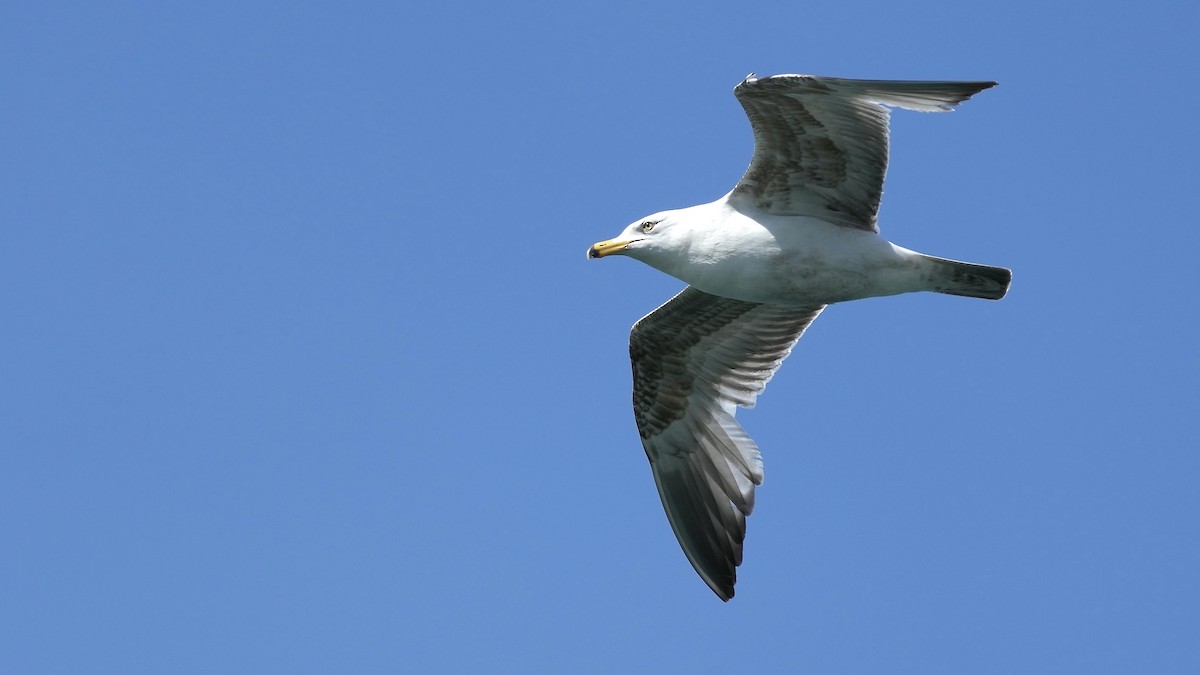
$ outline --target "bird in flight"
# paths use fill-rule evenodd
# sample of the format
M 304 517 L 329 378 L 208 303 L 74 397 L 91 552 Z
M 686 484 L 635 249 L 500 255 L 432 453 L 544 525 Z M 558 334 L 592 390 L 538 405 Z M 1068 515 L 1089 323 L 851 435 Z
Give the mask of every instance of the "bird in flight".
M 715 594 L 726 601 L 733 597 L 737 566 L 741 564 L 746 517 L 753 509 L 755 488 L 764 479 L 760 450 L 735 419 L 736 408 L 751 406 L 808 326 L 829 303 L 926 290 L 989 300 L 1004 297 L 1011 279 L 1011 270 L 925 255 L 888 242 L 879 235 L 876 219 L 887 165 L 889 107 L 931 112 L 947 111 L 995 82 L 855 80 L 804 75 L 778 75 L 756 79 L 752 74 L 733 89 L 753 128 L 754 152 L 747 171 L 728 194 L 710 203 L 655 213 L 631 223 L 616 237 L 590 246 L 588 258 L 627 255 L 688 283 L 688 287 L 633 325 L 630 337 L 634 417 L 668 520 L 689 562 Z

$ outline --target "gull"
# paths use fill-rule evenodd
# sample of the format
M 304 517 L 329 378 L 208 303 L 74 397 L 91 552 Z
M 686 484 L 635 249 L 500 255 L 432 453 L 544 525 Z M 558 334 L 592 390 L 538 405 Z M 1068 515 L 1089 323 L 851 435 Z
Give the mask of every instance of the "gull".
M 1004 297 L 1012 277 L 1009 269 L 933 257 L 897 246 L 880 237 L 876 221 L 887 164 L 889 107 L 931 112 L 948 110 L 996 82 L 871 81 L 789 74 L 746 79 L 733 89 L 754 130 L 754 151 L 748 169 L 730 193 L 710 203 L 659 212 L 633 222 L 616 237 L 590 246 L 588 258 L 627 255 L 687 283 L 688 287 L 633 325 L 630 337 L 634 417 L 667 518 L 690 564 L 714 593 L 724 601 L 731 600 L 756 487 L 764 480 L 760 450 L 735 419 L 737 407 L 750 408 L 811 322 L 831 303 L 920 291 L 990 299 Z

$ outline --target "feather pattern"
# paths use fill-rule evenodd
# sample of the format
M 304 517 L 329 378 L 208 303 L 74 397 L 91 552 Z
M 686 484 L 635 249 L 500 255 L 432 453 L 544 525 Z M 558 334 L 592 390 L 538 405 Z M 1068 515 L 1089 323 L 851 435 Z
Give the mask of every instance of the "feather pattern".
M 763 481 L 762 460 L 758 449 L 733 416 L 737 407 L 751 407 L 777 369 L 823 306 L 803 307 L 750 303 L 717 296 L 689 287 L 635 324 L 630 337 L 635 418 L 668 519 L 689 561 L 712 590 L 725 601 L 733 596 L 737 565 L 741 563 L 746 518 L 754 507 L 754 487 Z
M 763 78 L 748 77 L 733 90 L 749 118 L 754 134 L 755 150 L 749 167 L 729 197 L 735 207 L 779 215 L 802 215 L 816 217 L 847 227 L 877 232 L 876 220 L 887 166 L 889 106 L 929 112 L 946 111 L 995 82 L 872 81 L 797 75 L 782 75 Z

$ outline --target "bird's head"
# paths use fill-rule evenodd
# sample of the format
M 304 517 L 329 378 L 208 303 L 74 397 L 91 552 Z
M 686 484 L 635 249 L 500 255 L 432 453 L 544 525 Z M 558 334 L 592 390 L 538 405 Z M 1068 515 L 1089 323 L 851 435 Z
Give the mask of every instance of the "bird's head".
M 630 224 L 617 237 L 594 244 L 587 251 L 588 258 L 601 258 L 610 255 L 625 255 L 659 268 L 660 257 L 665 253 L 676 253 L 681 246 L 686 246 L 687 238 L 680 236 L 682 225 L 679 219 L 675 217 L 677 211 L 664 211 L 640 219 Z

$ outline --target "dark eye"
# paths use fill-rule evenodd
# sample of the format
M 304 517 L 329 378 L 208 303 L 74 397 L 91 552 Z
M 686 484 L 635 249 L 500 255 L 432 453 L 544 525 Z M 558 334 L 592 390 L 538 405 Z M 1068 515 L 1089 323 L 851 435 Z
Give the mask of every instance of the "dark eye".
M 643 232 L 648 232 L 652 230 L 655 226 L 655 222 L 651 221 L 645 221 L 641 224 L 641 228 Z

